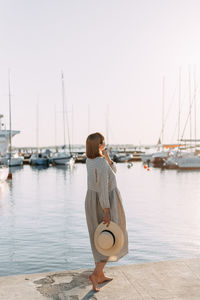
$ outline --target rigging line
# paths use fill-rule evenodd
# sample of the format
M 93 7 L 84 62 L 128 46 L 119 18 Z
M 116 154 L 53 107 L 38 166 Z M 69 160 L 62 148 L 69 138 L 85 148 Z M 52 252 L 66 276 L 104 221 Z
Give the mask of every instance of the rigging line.
M 194 102 L 194 130 L 195 144 L 195 148 L 196 146 L 196 105 L 197 107 L 196 102 L 196 67 L 195 65 L 193 72 L 194 89 L 194 99 L 195 97 Z
M 182 104 L 186 98 L 186 92 L 184 92 L 182 99 Z M 172 99 L 170 105 L 170 109 L 168 109 L 168 113 L 169 111 L 170 110 L 172 106 L 171 106 L 173 102 L 172 101 L 174 99 Z M 175 129 L 176 130 L 178 123 L 179 122 L 176 122 Z M 174 97 L 175 96 L 175 92 L 176 88 L 175 89 L 172 97 Z M 183 106 L 180 110 L 180 114 L 182 112 Z M 175 131 L 174 131 L 172 140 L 173 140 L 175 133 Z M 166 121 L 165 122 L 167 121 L 168 114 L 167 112 Z M 163 126 L 165 127 L 166 125 L 166 124 Z M 161 138 L 161 133 L 160 136 Z
M 66 109 L 66 113 L 67 111 L 67 105 L 65 99 L 66 101 L 65 86 L 64 80 L 64 76 L 63 71 L 61 75 L 62 79 L 62 85 L 63 107 L 63 119 L 65 122 L 65 107 Z M 68 114 L 67 112 L 66 117 L 67 130 L 68 138 L 68 144 L 70 155 L 72 154 L 71 147 L 70 138 L 69 125 L 69 121 Z M 65 128 L 64 129 L 64 135 L 65 135 Z M 65 127 L 65 123 L 64 122 L 64 127 Z M 65 141 L 65 146 L 66 146 L 66 142 Z M 65 140 L 65 136 L 64 136 L 64 140 Z
M 177 119 L 175 126 L 174 133 L 172 135 L 171 141 L 175 140 L 174 139 L 175 133 L 176 133 L 176 129 L 178 125 L 178 121 Z M 182 100 L 182 104 L 186 98 L 186 91 L 184 95 L 182 98 L 183 102 Z M 181 112 L 183 111 L 183 105 L 180 109 L 180 114 L 181 116 Z
M 163 128 L 162 128 L 159 136 L 159 140 L 161 138 L 162 132 L 165 128 L 168 117 L 172 107 L 173 101 L 175 97 L 176 91 L 177 88 L 175 87 L 171 97 L 171 101 L 167 112 L 166 116 L 164 120 Z
M 197 86 L 195 95 L 193 95 L 193 98 L 190 104 L 190 108 L 189 111 L 185 124 L 182 135 L 181 136 L 181 140 L 182 140 L 184 135 L 187 124 L 190 117 L 193 103 L 195 99 L 196 96 L 197 98 L 197 93 L 199 89 L 199 86 L 198 88 Z
M 114 141 L 118 141 L 116 139 L 116 136 L 113 132 L 113 130 L 110 124 L 111 122 L 109 124 L 110 136 L 112 136 Z

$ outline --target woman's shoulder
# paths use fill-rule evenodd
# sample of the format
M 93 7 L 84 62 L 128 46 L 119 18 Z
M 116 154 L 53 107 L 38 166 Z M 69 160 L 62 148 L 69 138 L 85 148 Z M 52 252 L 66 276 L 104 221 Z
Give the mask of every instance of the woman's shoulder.
M 92 162 L 100 160 L 105 160 L 105 158 L 103 157 L 97 156 L 99 157 L 92 158 L 88 158 L 87 156 L 86 161 L 92 161 Z
M 103 157 L 98 156 L 98 157 L 91 159 L 92 158 L 87 158 L 86 161 L 87 164 L 95 164 L 97 166 L 106 166 L 107 164 L 106 159 Z

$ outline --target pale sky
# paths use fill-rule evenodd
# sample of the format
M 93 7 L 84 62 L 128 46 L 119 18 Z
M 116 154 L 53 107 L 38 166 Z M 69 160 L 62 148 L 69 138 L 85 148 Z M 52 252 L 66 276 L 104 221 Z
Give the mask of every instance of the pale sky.
M 72 114 L 73 116 L 73 142 L 77 144 L 84 143 L 88 133 L 88 105 L 90 109 L 90 125 L 89 132 L 99 131 L 106 135 L 106 113 L 109 107 L 109 123 L 108 130 L 110 143 L 148 144 L 157 143 L 161 131 L 162 119 L 162 77 L 165 76 L 165 119 L 169 109 L 164 135 L 164 143 L 176 142 L 177 136 L 178 102 L 178 72 L 180 66 L 182 71 L 181 126 L 181 134 L 185 123 L 189 109 L 188 69 L 191 69 L 191 92 L 193 97 L 193 70 L 196 69 L 197 92 L 197 116 L 200 112 L 199 106 L 200 64 L 200 2 L 192 0 L 100 0 L 0 0 L 0 34 L 1 40 L 0 63 L 0 113 L 4 113 L 8 129 L 8 67 L 11 71 L 11 76 L 13 128 L 22 132 L 13 139 L 13 144 L 17 146 L 36 146 L 36 103 L 39 98 L 39 146 L 55 145 L 55 105 L 57 120 L 57 144 L 63 144 L 62 108 L 60 71 L 63 70 L 65 79 L 66 99 L 70 124 L 70 131 L 72 136 Z M 189 138 L 189 126 L 187 126 L 184 138 Z M 197 137 L 200 137 L 198 129 L 200 122 L 197 118 Z M 194 115 L 192 115 L 192 131 L 194 134 Z

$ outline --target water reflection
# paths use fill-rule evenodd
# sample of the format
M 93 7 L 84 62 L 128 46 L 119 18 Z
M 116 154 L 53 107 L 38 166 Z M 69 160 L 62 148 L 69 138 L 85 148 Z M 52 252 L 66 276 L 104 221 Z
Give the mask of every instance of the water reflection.
M 0 200 L 3 199 L 1 200 L 5 199 L 6 194 L 8 193 L 9 189 L 8 183 L 6 181 L 4 182 L 0 182 Z
M 23 165 L 21 166 L 14 166 L 10 167 L 10 169 L 11 173 L 15 173 L 21 171 L 23 169 Z
M 47 165 L 31 165 L 31 169 L 34 171 L 40 171 L 45 170 L 49 168 Z
M 8 193 L 9 191 L 9 187 L 7 182 L 4 182 L 0 183 L 0 215 L 4 215 L 8 210 L 9 206 L 9 204 L 7 200 Z
M 72 175 L 76 167 L 74 164 L 73 166 L 67 165 L 57 165 L 54 167 L 56 170 L 56 174 L 59 174 L 57 175 L 62 176 L 65 182 L 67 181 L 71 182 Z

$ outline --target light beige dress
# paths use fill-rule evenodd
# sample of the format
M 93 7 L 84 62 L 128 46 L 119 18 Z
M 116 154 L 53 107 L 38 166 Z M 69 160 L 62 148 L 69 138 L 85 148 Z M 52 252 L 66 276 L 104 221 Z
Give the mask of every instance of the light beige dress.
M 116 261 L 128 253 L 128 235 L 126 229 L 126 220 L 121 197 L 120 193 L 117 187 L 115 172 L 116 174 L 116 164 L 114 163 L 110 166 L 104 157 L 98 157 L 94 159 L 87 158 L 86 162 L 87 170 L 87 179 L 88 188 L 85 200 L 85 207 L 86 217 L 90 239 L 91 247 L 95 262 Z M 97 227 L 103 220 L 104 208 L 110 208 L 111 221 L 115 222 L 120 226 L 124 233 L 125 239 L 124 247 L 117 256 L 105 256 L 99 253 L 96 249 L 94 243 L 94 233 Z

